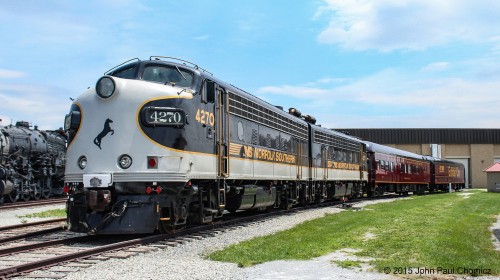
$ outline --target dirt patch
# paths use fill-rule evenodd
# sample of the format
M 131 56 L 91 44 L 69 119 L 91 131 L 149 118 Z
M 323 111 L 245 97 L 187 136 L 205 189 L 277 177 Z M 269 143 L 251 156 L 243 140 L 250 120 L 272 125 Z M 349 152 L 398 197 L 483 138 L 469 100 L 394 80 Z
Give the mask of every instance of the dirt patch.
M 376 238 L 377 236 L 374 234 L 370 232 L 369 232 L 365 233 L 365 234 L 363 238 L 363 242 L 364 240 L 365 242 Z
M 494 223 L 490 229 L 492 232 L 492 238 L 493 244 L 496 250 L 500 251 L 500 215 L 498 215 L 497 218 L 496 222 Z

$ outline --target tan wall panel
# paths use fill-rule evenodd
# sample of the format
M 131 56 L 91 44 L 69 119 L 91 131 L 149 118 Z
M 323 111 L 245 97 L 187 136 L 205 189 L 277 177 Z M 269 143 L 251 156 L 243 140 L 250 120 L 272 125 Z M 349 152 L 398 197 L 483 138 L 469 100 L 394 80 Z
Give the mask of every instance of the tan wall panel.
M 494 144 L 494 156 L 499 157 L 500 157 L 500 145 L 498 144 Z
M 490 166 L 493 162 L 494 157 L 493 152 L 493 144 L 470 144 L 471 156 L 471 162 L 470 160 L 471 168 L 471 183 L 473 188 L 486 188 L 487 184 L 487 178 L 486 173 L 482 171 Z
M 430 146 L 430 144 L 421 144 L 421 149 L 422 155 L 432 155 L 432 150 Z
M 408 144 L 402 145 L 404 144 L 399 144 L 395 146 L 397 147 L 395 148 L 407 151 L 418 154 L 422 154 L 421 144 Z
M 446 153 L 446 156 L 453 157 L 470 157 L 471 155 L 470 149 L 470 145 L 462 144 L 447 144 L 441 146 L 444 147 L 444 152 L 442 147 L 442 155 L 443 157 Z

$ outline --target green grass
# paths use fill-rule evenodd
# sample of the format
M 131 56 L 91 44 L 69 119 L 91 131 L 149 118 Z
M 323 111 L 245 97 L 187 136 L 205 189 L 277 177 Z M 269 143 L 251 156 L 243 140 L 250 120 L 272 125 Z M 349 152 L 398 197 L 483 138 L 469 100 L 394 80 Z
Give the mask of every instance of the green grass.
M 382 272 L 384 267 L 395 267 L 456 268 L 460 267 L 492 269 L 492 273 L 500 275 L 500 251 L 495 251 L 491 239 L 490 225 L 495 221 L 495 216 L 500 214 L 500 195 L 486 192 L 475 192 L 466 198 L 456 193 L 414 197 L 410 199 L 368 206 L 372 211 L 346 211 L 303 223 L 291 229 L 268 236 L 254 239 L 231 246 L 224 250 L 215 252 L 208 256 L 212 260 L 234 262 L 242 266 L 249 266 L 274 260 L 305 260 L 321 256 L 343 248 L 352 248 L 360 250 L 356 255 L 376 258 L 369 263 Z M 371 233 L 373 238 L 365 240 L 365 233 Z
M 42 212 L 24 215 L 22 216 L 18 216 L 16 217 L 24 219 L 27 218 L 47 218 L 51 217 L 56 218 L 62 218 L 66 217 L 66 213 L 65 209 L 54 209 L 50 210 L 47 210 Z
M 343 261 L 334 261 L 337 265 L 343 268 L 347 268 L 349 269 L 356 268 L 360 268 L 361 266 L 359 261 L 349 260 L 345 260 Z

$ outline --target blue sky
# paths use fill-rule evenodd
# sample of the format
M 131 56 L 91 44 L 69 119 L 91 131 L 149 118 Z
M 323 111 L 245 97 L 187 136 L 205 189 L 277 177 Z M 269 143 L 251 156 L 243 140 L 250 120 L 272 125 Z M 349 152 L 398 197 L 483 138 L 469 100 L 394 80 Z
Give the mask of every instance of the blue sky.
M 129 1 L 125 0 L 103 1 L 16 1 L 0 0 L 0 117 L 3 125 L 20 120 L 26 120 L 44 129 L 55 129 L 61 126 L 73 98 L 94 84 L 105 71 L 131 58 L 147 59 L 152 55 L 172 56 L 191 61 L 210 71 L 219 78 L 237 86 L 275 105 L 297 108 L 304 113 L 314 115 L 323 126 L 334 128 L 500 128 L 500 0 L 484 0 L 479 3 L 468 0 L 327 0 L 295 1 L 283 0 Z

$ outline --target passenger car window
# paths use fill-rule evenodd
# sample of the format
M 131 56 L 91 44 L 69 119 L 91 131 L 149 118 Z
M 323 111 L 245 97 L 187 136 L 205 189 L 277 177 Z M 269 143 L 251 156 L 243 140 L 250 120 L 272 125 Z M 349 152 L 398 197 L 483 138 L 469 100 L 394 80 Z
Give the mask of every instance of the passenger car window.
M 142 75 L 142 79 L 148 81 L 156 82 L 166 84 L 171 83 L 179 87 L 191 87 L 193 83 L 193 73 L 189 72 L 178 67 L 168 67 L 164 66 L 152 65 L 145 68 Z

